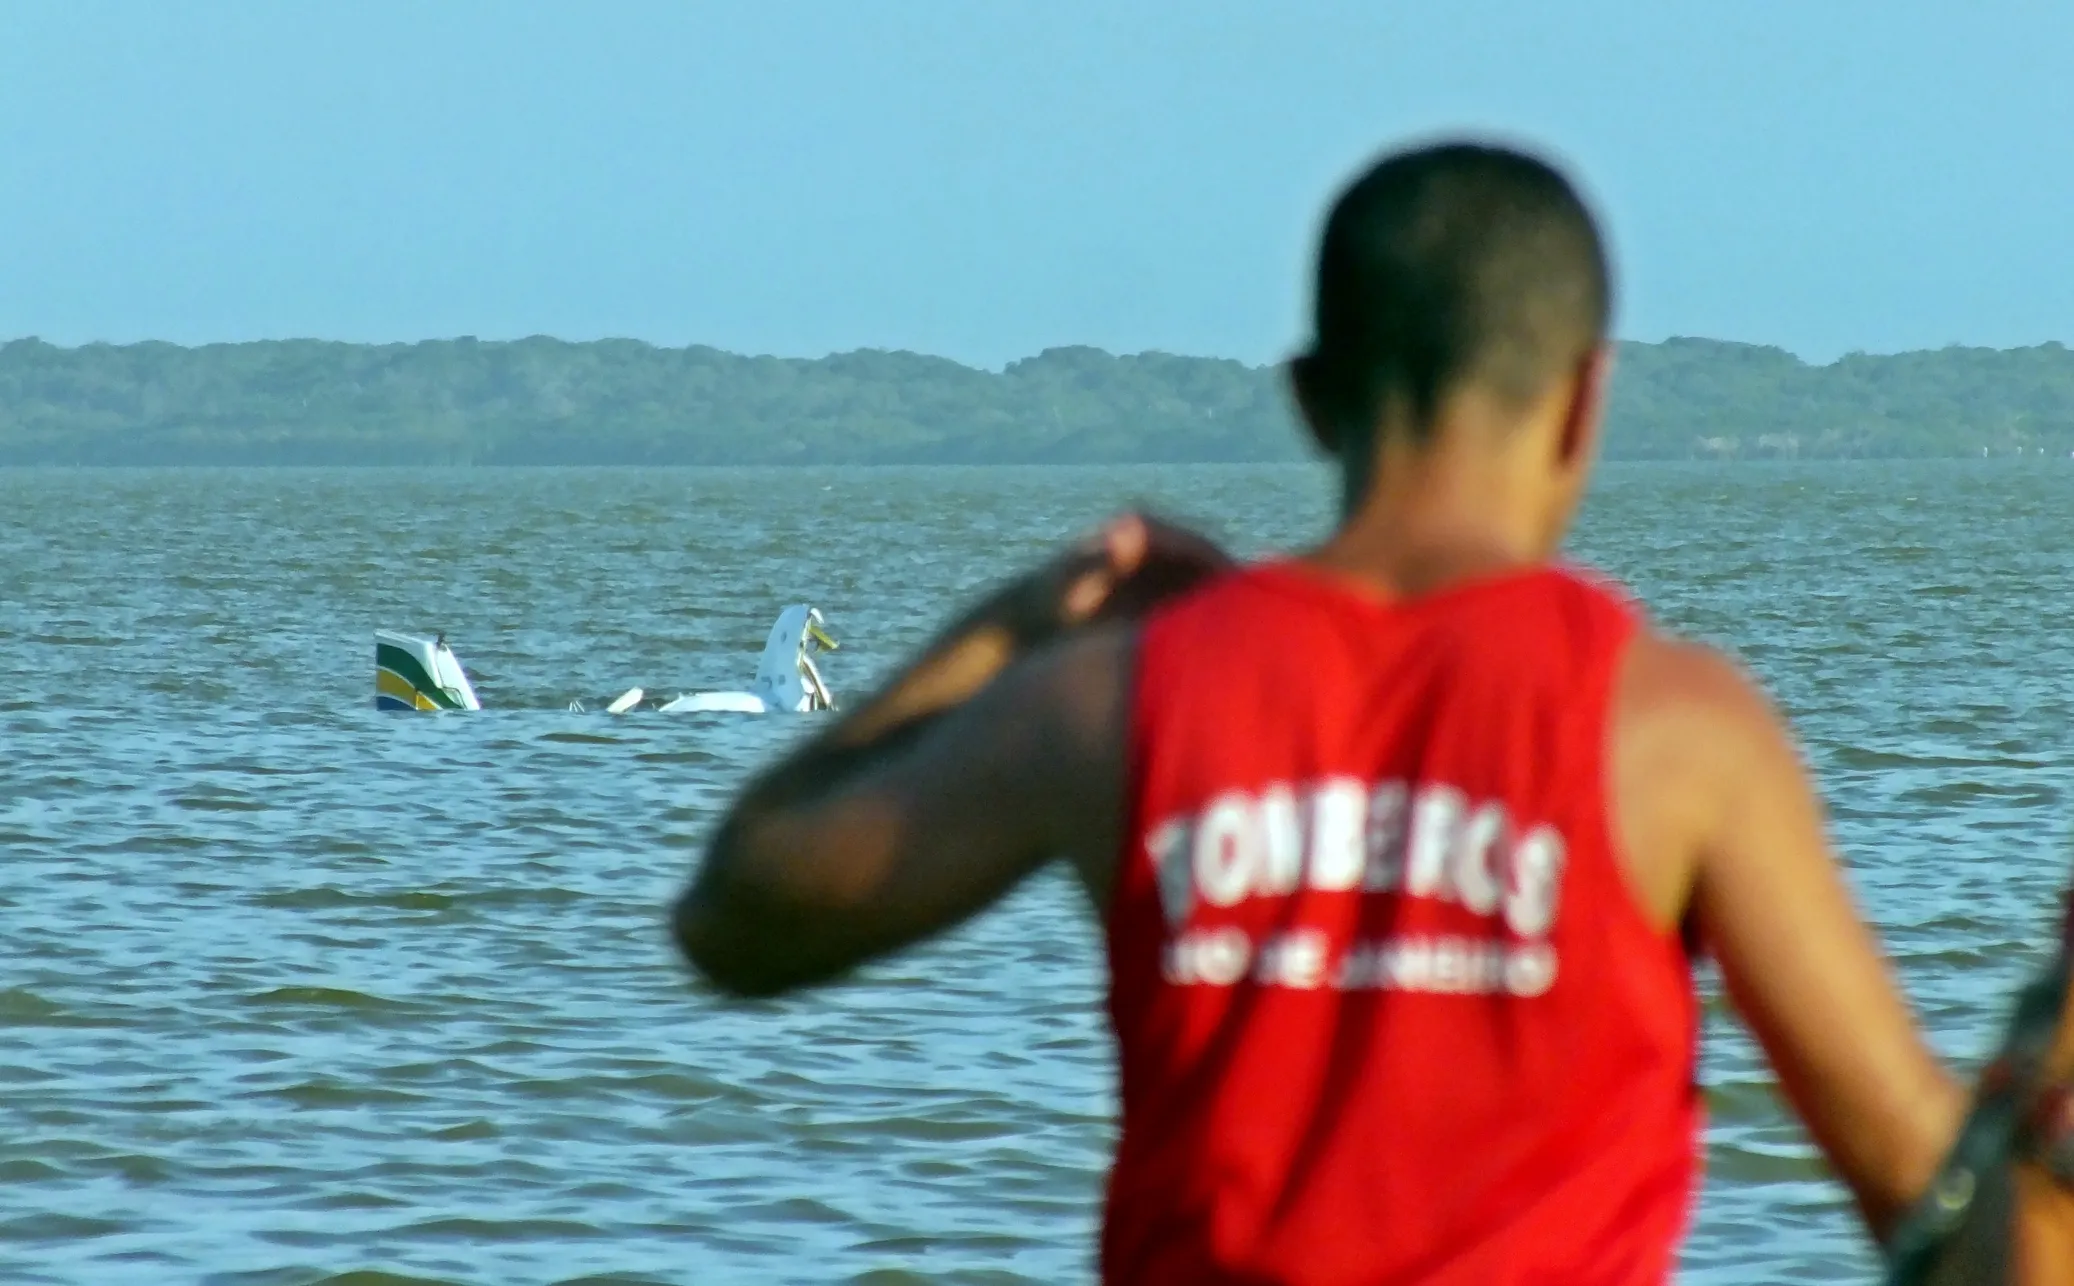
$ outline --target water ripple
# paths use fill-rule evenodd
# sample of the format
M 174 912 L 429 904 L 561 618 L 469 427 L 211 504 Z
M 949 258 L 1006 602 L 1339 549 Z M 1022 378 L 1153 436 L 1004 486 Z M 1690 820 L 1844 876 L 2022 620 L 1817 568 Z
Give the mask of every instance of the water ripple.
M 974 589 L 1119 504 L 1142 497 L 1214 524 L 1249 552 L 1297 544 L 1322 522 L 1331 490 L 1314 469 L 1133 470 L 0 472 L 0 905 L 10 943 L 0 978 L 0 1281 L 34 1283 L 204 1282 L 216 1286 L 401 1286 L 426 1283 L 1047 1282 L 1086 1280 L 1114 1109 L 1096 942 L 1067 880 L 1046 875 L 977 924 L 811 999 L 735 1007 L 698 994 L 666 949 L 659 916 L 728 791 L 807 724 L 569 713 L 637 683 L 656 693 L 740 684 L 776 608 L 795 599 L 821 605 L 845 646 L 828 667 L 839 692 L 861 690 Z M 1733 646 L 1779 692 L 1822 776 L 1856 887 L 1942 1050 L 1978 1058 L 2012 984 L 2037 961 L 2068 854 L 2064 824 L 2074 680 L 2074 473 L 2001 465 L 1621 467 L 1603 479 L 1579 544 L 1675 626 Z M 1682 1273 L 1687 1283 L 1864 1281 L 1872 1264 L 1848 1208 L 1709 980 L 1703 1073 L 1710 1107 L 1709 1177 Z M 448 631 L 492 709 L 470 717 L 383 717 L 370 708 L 369 632 L 378 626 Z

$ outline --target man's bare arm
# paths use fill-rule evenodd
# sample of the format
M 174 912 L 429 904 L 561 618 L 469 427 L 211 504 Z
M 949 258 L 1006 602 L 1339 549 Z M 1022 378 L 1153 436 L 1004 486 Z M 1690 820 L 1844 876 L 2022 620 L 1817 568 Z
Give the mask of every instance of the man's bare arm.
M 1965 1096 L 1925 1044 L 1875 941 L 1854 905 L 1830 845 L 1819 800 L 1786 726 L 1752 681 L 1719 654 L 1695 645 L 1647 636 L 1636 643 L 1624 674 L 1621 735 L 1629 739 L 1624 777 L 1629 812 L 1654 812 L 1659 831 L 1641 836 L 1668 855 L 1655 866 L 1655 901 L 1686 902 L 1718 963 L 1730 997 L 1767 1053 L 1789 1100 L 1855 1196 L 1876 1236 L 1922 1192 L 1954 1136 Z M 1668 854 L 1683 847 L 1684 865 Z M 1652 791 L 1653 803 L 1632 798 Z
M 695 882 L 676 906 L 676 937 L 690 961 L 725 991 L 744 996 L 769 995 L 834 977 L 865 961 L 948 929 L 989 905 L 1054 856 L 1086 857 L 1112 825 L 1121 788 L 1120 738 L 1125 640 L 1119 631 L 1066 643 L 1023 663 L 838 787 L 808 799 L 739 811 L 723 825 Z
M 720 987 L 740 995 L 766 995 L 829 978 L 864 960 L 949 927 L 986 905 L 1052 856 L 1073 855 L 1098 896 L 1106 884 L 1107 840 L 1121 786 L 1121 737 L 1134 617 L 1228 564 L 1220 551 L 1199 536 L 1145 517 L 1129 516 L 989 598 L 866 703 L 750 785 L 724 819 L 694 882 L 677 904 L 672 924 L 686 957 Z

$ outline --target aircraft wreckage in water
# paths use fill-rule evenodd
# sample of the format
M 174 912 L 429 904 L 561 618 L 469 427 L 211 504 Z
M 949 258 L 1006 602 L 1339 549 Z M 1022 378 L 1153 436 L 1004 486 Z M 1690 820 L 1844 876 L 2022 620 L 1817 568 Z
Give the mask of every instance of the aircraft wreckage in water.
M 807 605 L 792 605 L 781 612 L 770 633 L 748 690 L 688 693 L 665 702 L 650 700 L 642 688 L 631 688 L 605 707 L 609 713 L 623 713 L 646 706 L 664 713 L 703 712 L 756 713 L 817 711 L 835 709 L 835 699 L 813 659 L 816 652 L 836 650 L 840 645 L 828 634 L 821 612 Z M 482 708 L 467 674 L 442 634 L 429 638 L 379 629 L 376 633 L 376 707 L 387 710 L 478 710 Z M 581 702 L 572 702 L 569 709 L 582 711 Z

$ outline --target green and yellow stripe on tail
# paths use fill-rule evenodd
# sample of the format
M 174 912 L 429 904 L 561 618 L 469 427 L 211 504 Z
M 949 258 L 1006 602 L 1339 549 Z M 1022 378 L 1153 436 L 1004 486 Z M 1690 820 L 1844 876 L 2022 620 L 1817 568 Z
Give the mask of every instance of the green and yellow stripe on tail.
M 385 631 L 376 631 L 376 707 L 385 710 L 475 710 L 480 708 L 467 676 L 442 637 L 431 639 Z

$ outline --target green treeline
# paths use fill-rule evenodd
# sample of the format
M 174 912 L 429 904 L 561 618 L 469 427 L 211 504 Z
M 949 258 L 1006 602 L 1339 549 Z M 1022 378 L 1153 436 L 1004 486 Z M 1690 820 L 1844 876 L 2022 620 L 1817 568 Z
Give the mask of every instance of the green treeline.
M 914 353 L 867 350 L 809 359 L 740 356 L 701 346 L 670 350 L 631 340 L 479 342 L 469 338 L 402 345 L 275 341 L 187 348 L 161 342 L 60 348 L 30 338 L 0 345 L 0 464 L 696 464 L 1262 461 L 1302 458 L 1277 370 L 1226 360 L 1057 347 L 993 373 Z M 1883 356 L 1855 355 L 1814 367 L 1777 348 L 1678 337 L 1660 344 L 1622 343 L 1606 449 L 1609 458 L 1924 457 L 2074 451 L 2074 353 L 2057 343 L 2016 350 L 1958 348 Z

